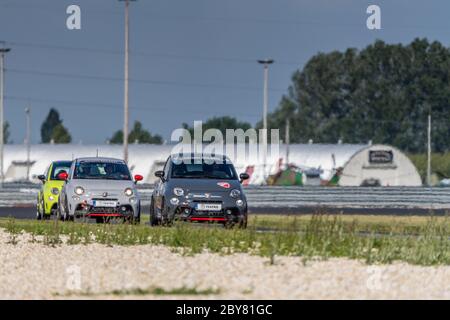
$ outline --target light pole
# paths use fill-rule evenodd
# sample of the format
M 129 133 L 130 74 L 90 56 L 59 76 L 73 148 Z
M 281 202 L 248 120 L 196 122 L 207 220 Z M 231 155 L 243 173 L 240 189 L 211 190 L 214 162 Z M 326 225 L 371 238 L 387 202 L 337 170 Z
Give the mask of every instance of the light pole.
M 262 60 L 258 60 L 258 63 L 263 65 L 264 67 L 264 91 L 263 96 L 264 94 L 263 111 L 263 137 L 262 141 L 263 145 L 263 178 L 265 178 L 266 174 L 267 151 L 267 123 L 268 101 L 268 75 L 269 65 L 274 63 L 274 59 L 266 59 Z
M 428 116 L 428 121 L 427 140 L 427 186 L 430 187 L 431 185 L 431 110 Z
M 31 143 L 30 139 L 31 129 L 31 121 L 30 117 L 31 115 L 31 111 L 29 107 L 27 107 L 26 109 L 25 107 L 26 121 L 26 139 L 27 159 L 27 180 L 30 180 L 30 153 Z
M 124 113 L 123 136 L 123 143 L 124 161 L 128 163 L 128 135 L 129 113 L 129 101 L 128 96 L 129 92 L 128 88 L 129 78 L 129 5 L 130 1 L 137 1 L 135 0 L 118 0 L 125 2 L 125 50 L 124 73 Z
M 3 187 L 4 177 L 4 153 L 3 155 L 4 147 L 4 60 L 5 54 L 12 50 L 9 48 L 0 48 L 0 127 L 1 125 L 0 132 L 0 173 L 1 187 Z

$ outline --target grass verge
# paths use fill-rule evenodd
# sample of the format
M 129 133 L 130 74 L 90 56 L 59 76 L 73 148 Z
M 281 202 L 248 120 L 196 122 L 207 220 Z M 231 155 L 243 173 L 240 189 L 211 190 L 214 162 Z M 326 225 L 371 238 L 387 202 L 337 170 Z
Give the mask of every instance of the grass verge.
M 267 257 L 270 265 L 276 263 L 276 256 L 302 256 L 305 261 L 314 257 L 328 258 L 333 257 L 345 257 L 363 260 L 367 263 L 391 263 L 395 261 L 404 261 L 412 264 L 425 265 L 450 265 L 450 221 L 448 217 L 408 218 L 364 217 L 318 214 L 304 217 L 272 216 L 252 217 L 247 230 L 234 229 L 230 230 L 213 227 L 197 227 L 192 225 L 178 224 L 171 228 L 127 225 L 63 223 L 54 221 L 0 220 L 0 226 L 8 231 L 13 239 L 12 244 L 16 242 L 19 233 L 23 231 L 30 233 L 34 242 L 40 235 L 44 244 L 51 246 L 59 245 L 64 234 L 66 244 L 88 244 L 93 242 L 109 245 L 138 245 L 143 244 L 166 245 L 181 253 L 189 255 L 206 251 L 222 254 L 245 253 Z
M 70 292 L 63 294 L 55 293 L 54 296 L 61 296 L 65 297 L 72 296 L 133 296 L 162 295 L 160 296 L 172 295 L 189 296 L 204 295 L 216 295 L 220 293 L 220 289 L 201 289 L 185 287 L 184 287 L 170 289 L 166 289 L 158 287 L 154 288 L 137 288 L 114 290 L 109 292 L 97 293 L 93 293 L 88 291 L 78 292 Z

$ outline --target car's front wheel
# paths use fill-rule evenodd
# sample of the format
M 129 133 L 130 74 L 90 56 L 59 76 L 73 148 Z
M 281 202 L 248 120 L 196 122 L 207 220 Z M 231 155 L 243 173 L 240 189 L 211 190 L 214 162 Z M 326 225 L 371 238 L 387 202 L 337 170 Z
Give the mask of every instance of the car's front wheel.
M 50 213 L 48 216 L 45 212 L 45 203 L 43 198 L 41 198 L 41 209 L 42 207 L 41 214 L 41 219 L 44 220 L 49 220 L 50 218 Z
M 38 220 L 42 220 L 42 214 L 40 208 L 40 201 L 38 196 L 38 198 L 36 208 L 36 219 Z
M 161 221 L 156 215 L 156 213 L 154 201 L 153 197 L 151 198 L 150 207 L 150 225 L 153 226 L 161 225 Z
M 70 215 L 69 214 L 67 209 L 66 211 L 65 205 L 61 203 L 60 204 L 58 207 L 59 207 L 60 215 L 61 215 L 63 220 L 66 221 L 74 221 L 74 217 Z M 67 197 L 65 203 L 67 204 Z

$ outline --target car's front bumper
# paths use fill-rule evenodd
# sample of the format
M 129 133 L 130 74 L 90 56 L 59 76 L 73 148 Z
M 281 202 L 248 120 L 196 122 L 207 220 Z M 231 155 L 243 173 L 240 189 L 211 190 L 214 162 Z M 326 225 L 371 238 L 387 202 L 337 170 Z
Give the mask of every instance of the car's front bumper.
M 85 199 L 76 200 L 72 199 L 70 206 L 72 210 L 70 214 L 77 218 L 83 217 L 90 218 L 110 217 L 121 218 L 140 218 L 140 200 L 136 199 L 133 203 L 129 203 L 128 199 L 114 199 L 117 203 L 117 205 L 113 207 L 108 207 L 94 206 L 92 199 Z
M 174 205 L 169 202 L 167 205 L 168 210 L 168 214 L 171 219 L 193 222 L 207 222 L 230 223 L 240 223 L 245 221 L 247 217 L 247 206 L 238 207 L 232 204 L 224 202 L 221 202 L 222 210 L 214 211 L 201 211 L 197 210 L 197 202 L 185 202 Z

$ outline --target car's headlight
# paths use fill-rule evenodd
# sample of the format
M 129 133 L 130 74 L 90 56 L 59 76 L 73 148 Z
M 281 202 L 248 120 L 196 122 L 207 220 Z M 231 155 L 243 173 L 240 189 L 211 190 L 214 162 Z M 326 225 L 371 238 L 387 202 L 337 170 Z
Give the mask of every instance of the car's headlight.
M 133 195 L 134 193 L 132 188 L 126 188 L 124 191 L 125 195 L 129 197 Z
M 230 196 L 233 198 L 238 198 L 241 194 L 241 192 L 239 191 L 240 190 L 234 189 L 230 192 Z
M 184 190 L 181 188 L 175 188 L 174 187 L 173 192 L 176 196 L 183 196 L 184 194 Z
M 56 188 L 52 188 L 51 191 L 51 193 L 54 195 L 58 195 L 59 193 L 59 189 L 55 187 Z
M 236 205 L 239 207 L 245 206 L 244 205 L 244 201 L 240 199 L 236 201 Z
M 78 195 L 82 195 L 85 191 L 82 187 L 78 186 L 74 189 L 74 192 Z

